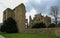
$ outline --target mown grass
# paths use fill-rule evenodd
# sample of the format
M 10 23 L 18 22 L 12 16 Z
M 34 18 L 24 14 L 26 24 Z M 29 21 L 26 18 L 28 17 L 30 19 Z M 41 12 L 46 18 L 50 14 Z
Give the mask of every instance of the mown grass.
M 59 36 L 50 36 L 37 34 L 21 34 L 17 33 L 13 34 L 1 33 L 0 34 L 1 35 L 2 35 L 7 38 L 60 38 Z

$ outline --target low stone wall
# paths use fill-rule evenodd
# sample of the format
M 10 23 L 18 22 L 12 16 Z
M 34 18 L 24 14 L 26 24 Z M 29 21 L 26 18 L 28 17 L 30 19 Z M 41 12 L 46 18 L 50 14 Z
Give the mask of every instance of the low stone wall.
M 26 33 L 38 34 L 50 35 L 55 36 L 60 36 L 60 28 L 41 28 L 39 29 L 26 29 L 25 32 Z

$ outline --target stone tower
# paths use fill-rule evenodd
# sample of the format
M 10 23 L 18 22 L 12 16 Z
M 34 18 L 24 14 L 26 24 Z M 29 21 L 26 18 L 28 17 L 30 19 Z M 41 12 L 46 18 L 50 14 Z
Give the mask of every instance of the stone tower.
M 21 4 L 17 6 L 14 10 L 15 14 L 15 19 L 17 23 L 17 25 L 19 32 L 22 32 L 22 34 L 25 30 L 25 20 L 26 22 L 25 17 L 26 17 L 25 14 L 26 13 L 25 6 L 22 2 Z
M 4 11 L 3 16 L 3 22 L 6 20 L 11 17 L 11 18 L 15 18 L 14 11 L 12 9 L 8 8 Z
M 18 30 L 19 33 L 23 33 L 25 30 L 25 20 L 26 22 L 25 16 L 26 18 L 25 13 L 26 13 L 25 6 L 22 2 L 21 4 L 17 6 L 17 7 L 12 10 L 9 8 L 6 9 L 3 14 L 3 21 L 9 18 L 10 17 L 14 18 L 14 20 L 15 20 L 17 24 Z
M 29 18 L 29 28 L 32 28 L 33 22 L 33 21 L 30 15 Z

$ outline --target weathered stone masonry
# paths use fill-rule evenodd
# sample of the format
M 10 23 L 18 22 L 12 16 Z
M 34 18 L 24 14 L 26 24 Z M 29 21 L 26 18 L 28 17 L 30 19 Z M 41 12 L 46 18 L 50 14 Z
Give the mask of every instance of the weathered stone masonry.
M 9 8 L 6 9 L 3 14 L 3 22 L 9 18 L 11 17 L 16 21 L 19 32 L 24 32 L 25 30 L 25 20 L 26 22 L 25 17 L 26 17 L 25 14 L 26 13 L 25 6 L 22 2 L 20 5 L 19 5 L 15 8 L 13 10 Z
M 16 21 L 19 33 L 30 33 L 39 34 L 52 35 L 60 36 L 60 28 L 46 28 L 34 29 L 25 29 L 26 25 L 25 26 L 25 22 L 27 22 L 25 18 L 26 17 L 25 14 L 26 12 L 25 5 L 22 3 L 15 8 L 13 10 L 9 8 L 6 9 L 3 14 L 3 22 L 9 18 L 11 17 L 12 18 Z M 50 24 L 50 22 L 48 23 L 45 22 L 47 24 Z M 48 22 L 50 20 L 46 21 Z M 37 22 L 39 22 L 38 20 Z M 31 18 L 31 17 L 30 16 L 30 18 Z M 39 19 L 40 19 L 40 18 L 39 17 Z M 46 20 L 47 20 L 47 19 L 46 18 Z M 43 20 L 42 21 L 44 22 Z

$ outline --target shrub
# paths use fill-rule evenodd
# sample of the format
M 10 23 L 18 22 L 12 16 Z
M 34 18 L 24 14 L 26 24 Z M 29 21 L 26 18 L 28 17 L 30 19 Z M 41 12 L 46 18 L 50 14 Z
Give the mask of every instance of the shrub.
M 16 25 L 16 21 L 14 19 L 10 18 L 8 18 L 5 22 L 4 20 L 3 26 L 2 24 L 1 31 L 3 31 L 9 33 L 14 33 L 18 32 L 17 26 Z
M 41 23 L 37 23 L 32 26 L 32 28 L 45 28 L 46 27 L 44 23 L 42 21 Z

